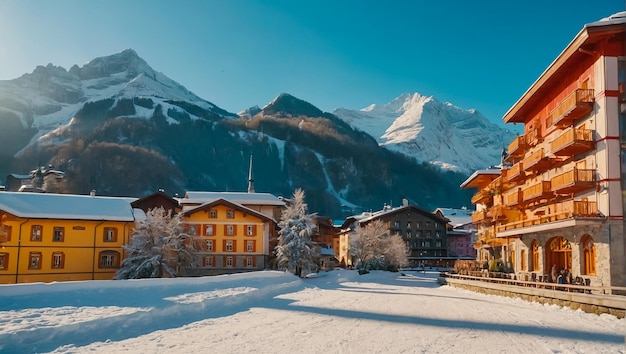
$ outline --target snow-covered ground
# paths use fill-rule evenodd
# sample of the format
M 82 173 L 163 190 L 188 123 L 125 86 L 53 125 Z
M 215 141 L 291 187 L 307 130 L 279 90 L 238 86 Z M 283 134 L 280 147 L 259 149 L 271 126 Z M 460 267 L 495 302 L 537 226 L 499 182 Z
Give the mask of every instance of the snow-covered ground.
M 350 270 L 335 270 L 307 279 L 299 279 L 287 273 L 268 271 L 212 277 L 24 284 L 0 286 L 0 353 L 58 352 L 223 353 L 549 353 L 624 353 L 625 320 L 608 315 L 595 315 L 560 307 L 480 294 L 436 284 L 437 273 L 408 271 L 397 273 L 377 271 L 361 276 Z

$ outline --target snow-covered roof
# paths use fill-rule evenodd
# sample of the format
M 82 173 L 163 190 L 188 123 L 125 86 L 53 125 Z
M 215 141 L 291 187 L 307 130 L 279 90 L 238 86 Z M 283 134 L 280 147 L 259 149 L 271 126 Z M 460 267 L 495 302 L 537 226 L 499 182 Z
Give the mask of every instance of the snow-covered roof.
M 464 225 L 472 222 L 471 216 L 473 211 L 466 209 L 444 208 L 437 208 L 434 212 L 440 211 L 443 215 L 445 217 L 450 220 L 450 224 L 454 226 L 454 227 Z
M 435 219 L 441 219 L 442 221 L 445 220 L 433 213 L 427 210 L 418 207 L 414 205 L 409 205 L 405 206 L 395 207 L 387 206 L 380 211 L 372 212 L 364 212 L 360 214 L 349 217 L 348 219 L 353 219 L 361 223 L 365 223 L 369 221 L 374 220 L 384 215 L 395 213 L 405 209 L 410 208 L 414 209 L 420 212 L 425 215 L 431 216 Z
M 212 192 L 188 191 L 184 198 L 178 200 L 182 204 L 203 204 L 212 202 L 219 199 L 223 199 L 232 202 L 243 205 L 265 205 L 284 206 L 285 204 L 281 199 L 269 193 L 258 193 L 236 192 Z
M 130 203 L 130 198 L 92 196 L 60 194 L 14 192 L 0 192 L 0 209 L 6 212 L 22 218 L 55 219 L 82 220 L 134 221 L 134 215 Z
M 501 174 L 501 171 L 498 167 L 493 169 L 489 169 L 477 170 L 460 185 L 460 188 L 468 188 L 477 187 L 476 182 L 480 182 L 481 177 L 485 178 L 489 180 L 489 182 L 496 178 Z
M 237 203 L 224 199 L 220 199 L 212 201 L 211 202 L 202 204 L 202 205 L 185 210 L 183 214 L 186 215 L 190 215 L 196 212 L 207 208 L 211 208 L 216 205 L 226 205 L 236 209 L 240 210 L 249 214 L 254 215 L 262 219 L 271 221 L 276 222 L 273 218 L 271 218 L 266 215 L 255 210 L 249 208 Z

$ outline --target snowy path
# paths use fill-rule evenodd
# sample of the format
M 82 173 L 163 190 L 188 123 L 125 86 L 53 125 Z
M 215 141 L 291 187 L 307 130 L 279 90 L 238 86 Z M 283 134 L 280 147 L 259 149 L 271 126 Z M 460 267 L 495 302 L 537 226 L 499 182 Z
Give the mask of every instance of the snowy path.
M 403 276 L 399 273 L 375 272 L 361 276 L 354 271 L 331 271 L 317 278 L 301 280 L 281 272 L 264 272 L 205 278 L 136 281 L 132 288 L 120 281 L 105 282 L 100 292 L 82 288 L 74 282 L 72 300 L 63 302 L 58 299 L 60 292 L 50 292 L 47 298 L 35 293 L 25 297 L 39 297 L 41 304 L 37 307 L 30 301 L 19 307 L 19 297 L 3 296 L 4 285 L 0 290 L 0 319 L 11 318 L 8 322 L 0 320 L 0 352 L 31 352 L 35 351 L 78 352 L 202 353 L 209 352 L 236 353 L 572 353 L 624 353 L 624 320 L 607 315 L 599 316 L 553 306 L 475 293 L 436 284 L 436 273 Z M 69 302 L 77 302 L 74 315 L 87 326 L 70 324 L 58 317 L 54 318 L 55 311 L 67 315 Z M 105 317 L 102 310 L 113 311 L 111 301 L 103 300 L 117 295 L 117 312 Z M 99 302 L 102 306 L 99 312 L 92 309 Z M 12 302 L 15 309 L 3 311 Z M 64 283 L 47 285 L 61 288 Z M 37 314 L 39 319 L 28 317 Z

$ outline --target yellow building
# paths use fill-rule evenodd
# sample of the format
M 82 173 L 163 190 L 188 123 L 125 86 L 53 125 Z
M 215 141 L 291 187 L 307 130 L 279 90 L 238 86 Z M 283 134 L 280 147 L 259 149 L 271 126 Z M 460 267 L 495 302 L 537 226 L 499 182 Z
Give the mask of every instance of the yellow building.
M 206 249 L 197 253 L 196 267 L 189 272 L 194 275 L 209 275 L 240 272 L 271 268 L 271 261 L 276 240 L 276 216 L 280 217 L 280 212 L 286 203 L 269 193 L 187 192 L 186 196 L 179 201 L 183 208 L 183 226 L 186 232 L 201 236 L 206 244 Z
M 14 283 L 113 279 L 124 256 L 122 245 L 127 244 L 135 219 L 129 199 L 107 197 L 37 193 L 0 192 L 0 283 Z

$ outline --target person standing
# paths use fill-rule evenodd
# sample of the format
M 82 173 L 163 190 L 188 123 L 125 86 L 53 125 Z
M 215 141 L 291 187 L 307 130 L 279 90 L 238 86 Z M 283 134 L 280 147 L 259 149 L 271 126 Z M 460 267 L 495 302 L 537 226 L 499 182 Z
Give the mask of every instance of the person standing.
M 551 278 L 553 283 L 556 283 L 557 281 L 557 275 L 558 277 L 557 271 L 557 267 L 554 263 L 551 269 Z

